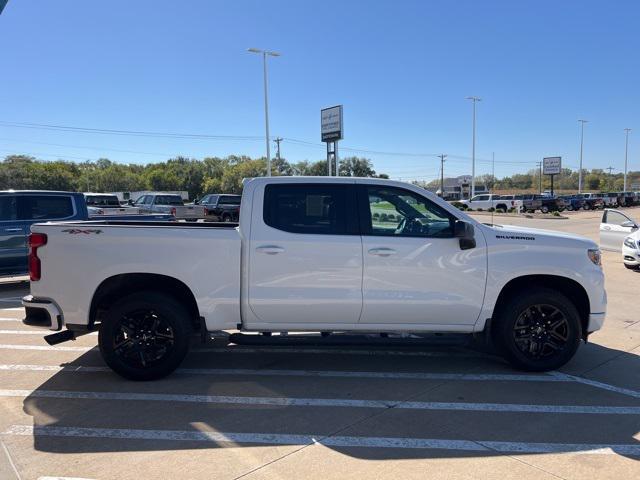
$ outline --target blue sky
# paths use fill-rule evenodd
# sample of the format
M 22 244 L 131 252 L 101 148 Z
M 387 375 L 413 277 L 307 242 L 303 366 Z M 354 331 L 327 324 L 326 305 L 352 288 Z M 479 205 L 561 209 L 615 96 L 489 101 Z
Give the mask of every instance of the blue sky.
M 97 128 L 245 136 L 257 138 L 204 140 L 89 134 L 0 126 L 0 155 L 16 152 L 34 153 L 42 159 L 108 157 L 115 161 L 145 163 L 180 154 L 198 157 L 242 153 L 254 156 L 265 155 L 261 58 L 245 51 L 249 47 L 267 48 L 283 54 L 269 63 L 271 135 L 312 143 L 282 142 L 283 155 L 291 161 L 320 159 L 326 154 L 319 138 L 320 108 L 344 103 L 345 139 L 340 143 L 342 156 L 355 153 L 372 159 L 377 170 L 404 179 L 431 179 L 438 176 L 439 160 L 430 154 L 449 153 L 445 174 L 469 174 L 471 149 L 471 103 L 464 98 L 475 94 L 484 100 L 478 104 L 477 157 L 488 160 L 495 151 L 497 176 L 533 168 L 543 156 L 563 156 L 563 166 L 578 167 L 579 117 L 591 120 L 585 127 L 584 168 L 624 167 L 624 127 L 637 128 L 630 136 L 630 169 L 640 169 L 640 120 L 638 2 L 566 1 L 245 1 L 134 1 L 10 0 L 0 19 L 1 64 L 0 91 L 0 122 L 25 122 Z M 383 152 L 428 154 L 423 156 L 354 152 L 347 148 Z M 491 173 L 491 164 L 479 162 L 476 173 Z

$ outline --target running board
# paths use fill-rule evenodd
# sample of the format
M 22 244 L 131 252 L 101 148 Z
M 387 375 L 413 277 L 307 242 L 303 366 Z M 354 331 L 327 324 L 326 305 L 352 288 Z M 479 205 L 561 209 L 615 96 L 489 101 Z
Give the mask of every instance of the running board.
M 432 334 L 420 336 L 404 337 L 390 337 L 379 335 L 355 335 L 351 334 L 309 335 L 304 334 L 274 335 L 269 336 L 257 334 L 234 333 L 229 335 L 228 342 L 240 345 L 260 345 L 293 346 L 301 345 L 314 346 L 376 345 L 383 346 L 469 346 L 472 340 L 472 334 Z

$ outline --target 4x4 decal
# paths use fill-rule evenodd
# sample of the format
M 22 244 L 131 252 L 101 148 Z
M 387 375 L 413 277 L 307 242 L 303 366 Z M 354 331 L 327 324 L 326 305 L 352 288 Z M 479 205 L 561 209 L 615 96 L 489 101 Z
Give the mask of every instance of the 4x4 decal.
M 61 231 L 64 233 L 75 234 L 101 234 L 103 230 L 95 229 L 66 229 Z

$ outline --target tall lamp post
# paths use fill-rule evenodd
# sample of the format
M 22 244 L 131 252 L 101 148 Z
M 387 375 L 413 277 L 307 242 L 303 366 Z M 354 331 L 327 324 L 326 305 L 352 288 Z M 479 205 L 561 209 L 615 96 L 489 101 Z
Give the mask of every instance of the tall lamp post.
M 631 130 L 630 128 L 626 128 L 624 129 L 625 135 L 625 151 L 624 172 L 624 187 L 623 189 L 626 193 L 627 189 L 627 176 L 628 154 L 628 141 L 629 133 Z
M 588 120 L 580 119 L 578 121 L 581 125 L 581 135 L 580 146 L 579 169 L 579 178 L 578 193 L 582 192 L 583 158 L 583 150 L 584 128 L 584 124 L 589 122 Z
M 475 194 L 475 154 L 476 132 L 476 103 L 482 99 L 474 95 L 469 97 L 466 97 L 467 100 L 471 100 L 473 104 L 473 114 L 472 137 L 472 167 L 471 190 L 471 199 Z
M 264 90 L 264 102 L 265 120 L 266 142 L 267 168 L 267 176 L 271 176 L 271 165 L 270 144 L 269 125 L 268 102 L 268 86 L 267 63 L 267 56 L 277 57 L 281 55 L 276 52 L 258 49 L 256 48 L 249 48 L 247 51 L 251 53 L 262 54 L 263 60 Z

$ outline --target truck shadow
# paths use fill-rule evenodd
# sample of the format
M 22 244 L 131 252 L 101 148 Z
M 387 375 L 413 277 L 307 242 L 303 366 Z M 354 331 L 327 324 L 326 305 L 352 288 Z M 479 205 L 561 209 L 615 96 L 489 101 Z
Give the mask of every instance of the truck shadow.
M 375 347 L 358 353 L 315 348 L 312 353 L 287 352 L 285 348 L 262 349 L 234 347 L 235 351 L 191 352 L 180 371 L 163 380 L 142 383 L 127 381 L 106 370 L 95 347 L 49 378 L 24 400 L 24 411 L 33 418 L 35 449 L 43 452 L 66 453 L 208 449 L 242 445 L 267 447 L 276 445 L 299 444 L 300 438 L 337 438 L 346 440 L 323 442 L 328 448 L 356 458 L 382 460 L 475 457 L 551 452 L 583 452 L 597 446 L 636 460 L 640 459 L 640 414 L 596 413 L 521 412 L 508 406 L 517 405 L 634 407 L 640 411 L 640 397 L 572 381 L 529 381 L 497 358 L 467 349 Z M 620 372 L 627 372 L 630 383 L 640 368 L 640 357 L 594 344 L 583 346 L 566 371 L 574 372 L 602 359 L 611 359 L 611 378 L 618 378 L 617 387 L 640 389 L 624 380 Z M 330 401 L 325 405 L 268 405 L 242 401 L 246 398 L 362 399 L 366 401 L 390 401 L 384 406 L 338 406 Z M 394 402 L 409 401 L 481 404 L 481 409 L 402 409 Z M 245 434 L 245 439 L 219 443 L 220 438 L 198 438 L 204 432 Z M 438 378 L 438 374 L 475 374 L 474 380 Z M 509 380 L 481 379 L 484 374 L 512 376 Z M 208 402 L 203 396 L 225 396 L 229 402 Z M 482 410 L 482 405 L 507 405 L 507 410 Z M 409 438 L 431 440 L 410 448 Z M 403 355 L 392 352 L 424 352 Z M 316 372 L 335 372 L 326 377 Z M 413 379 L 399 374 L 418 374 Z M 63 392 L 53 399 L 50 392 Z M 271 375 L 275 369 L 284 373 Z

